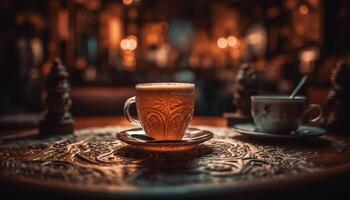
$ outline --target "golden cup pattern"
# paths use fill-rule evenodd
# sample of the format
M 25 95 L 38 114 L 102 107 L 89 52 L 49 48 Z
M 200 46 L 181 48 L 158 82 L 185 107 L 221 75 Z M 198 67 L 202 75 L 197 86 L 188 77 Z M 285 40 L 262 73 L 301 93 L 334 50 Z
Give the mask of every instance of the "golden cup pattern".
M 146 134 L 158 140 L 178 140 L 182 138 L 188 125 L 192 118 L 194 109 L 194 92 L 190 93 L 176 94 L 169 93 L 171 94 L 138 95 L 136 100 L 137 104 L 138 115 Z

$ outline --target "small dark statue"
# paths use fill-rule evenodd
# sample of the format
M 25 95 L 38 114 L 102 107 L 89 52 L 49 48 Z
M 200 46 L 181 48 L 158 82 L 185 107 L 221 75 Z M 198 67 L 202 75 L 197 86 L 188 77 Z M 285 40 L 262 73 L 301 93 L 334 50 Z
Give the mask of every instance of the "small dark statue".
M 325 127 L 330 131 L 342 132 L 350 134 L 350 65 L 343 62 L 339 62 L 336 67 L 333 71 L 331 77 L 332 87 L 328 95 L 328 101 L 326 106 L 326 110 Z
M 74 121 L 70 112 L 71 102 L 70 93 L 70 86 L 68 80 L 68 74 L 65 68 L 61 63 L 59 59 L 55 59 L 50 73 L 47 80 L 46 86 L 47 92 L 47 96 L 45 100 L 47 107 L 47 112 L 44 118 L 40 123 L 40 134 L 44 135 L 71 134 L 74 133 Z
M 254 68 L 248 63 L 243 63 L 240 68 L 235 78 L 235 84 L 233 96 L 234 96 L 234 103 L 236 110 L 232 117 L 236 119 L 235 121 L 236 123 L 253 121 L 252 120 L 251 113 L 251 99 L 250 101 L 251 96 L 256 95 L 259 93 L 259 78 L 258 74 Z

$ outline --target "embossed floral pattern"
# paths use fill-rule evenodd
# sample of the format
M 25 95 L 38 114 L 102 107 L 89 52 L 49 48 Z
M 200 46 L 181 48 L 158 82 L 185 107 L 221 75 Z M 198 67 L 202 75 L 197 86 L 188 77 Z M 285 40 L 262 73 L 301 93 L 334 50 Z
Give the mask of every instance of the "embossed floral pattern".
M 138 105 L 139 117 L 141 117 L 141 121 L 146 133 L 155 138 L 162 140 L 166 139 L 174 140 L 182 138 L 189 123 L 192 117 L 194 108 L 194 94 L 174 94 L 168 95 L 155 97 L 149 96 L 138 99 Z
M 76 132 L 76 136 L 67 136 L 51 138 L 24 139 L 0 142 L 0 174 L 23 179 L 46 185 L 61 183 L 64 187 L 86 189 L 118 191 L 126 189 L 161 187 L 184 186 L 188 189 L 190 186 L 205 185 L 209 187 L 219 184 L 238 184 L 243 181 L 268 180 L 315 172 L 321 167 L 310 161 L 311 158 L 325 152 L 340 151 L 345 147 L 332 140 L 327 140 L 318 145 L 315 141 L 312 146 L 308 145 L 291 146 L 253 142 L 247 142 L 236 137 L 236 133 L 225 128 L 214 128 L 208 129 L 215 133 L 215 137 L 206 143 L 191 151 L 181 152 L 168 154 L 142 151 L 134 149 L 115 139 L 116 132 L 120 131 L 124 127 L 109 127 L 105 128 L 86 129 Z

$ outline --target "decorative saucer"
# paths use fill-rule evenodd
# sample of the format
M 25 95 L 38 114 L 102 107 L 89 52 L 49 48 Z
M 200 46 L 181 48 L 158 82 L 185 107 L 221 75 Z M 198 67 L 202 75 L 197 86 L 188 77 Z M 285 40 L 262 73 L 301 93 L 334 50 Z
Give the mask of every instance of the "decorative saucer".
M 190 150 L 196 147 L 200 144 L 205 142 L 212 138 L 215 135 L 210 131 L 193 128 L 188 128 L 182 140 L 167 140 L 157 141 L 147 136 L 142 128 L 132 128 L 134 129 L 125 130 L 121 132 L 117 133 L 116 137 L 123 142 L 130 145 L 134 148 L 142 150 L 151 151 L 166 152 L 170 152 L 183 151 Z
M 282 134 L 266 133 L 258 130 L 258 128 L 252 123 L 246 123 L 242 124 L 237 124 L 232 127 L 235 131 L 243 135 L 250 136 L 248 137 L 263 138 L 284 139 L 302 139 L 316 137 L 324 135 L 327 132 L 324 129 L 312 126 L 308 126 L 304 125 L 300 126 L 296 131 L 293 131 L 288 134 Z

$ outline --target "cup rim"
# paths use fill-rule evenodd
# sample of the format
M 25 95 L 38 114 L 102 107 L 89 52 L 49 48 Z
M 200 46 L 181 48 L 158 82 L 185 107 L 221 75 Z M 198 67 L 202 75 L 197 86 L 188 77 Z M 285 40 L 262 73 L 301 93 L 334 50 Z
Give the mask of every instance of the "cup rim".
M 135 88 L 137 88 L 145 86 L 147 87 L 148 86 L 161 86 L 168 87 L 177 86 L 181 85 L 187 87 L 194 87 L 195 85 L 194 83 L 182 82 L 150 82 L 148 83 L 139 83 L 135 85 Z
M 306 99 L 306 97 L 304 96 L 296 96 L 292 99 L 288 97 L 290 96 L 284 95 L 254 95 L 256 96 L 251 96 L 251 100 L 254 101 L 305 101 Z

